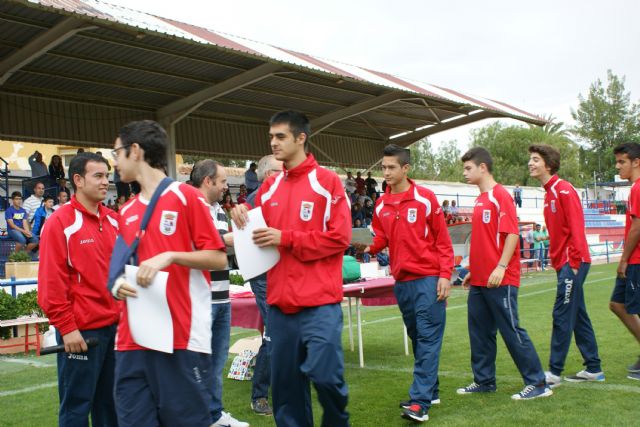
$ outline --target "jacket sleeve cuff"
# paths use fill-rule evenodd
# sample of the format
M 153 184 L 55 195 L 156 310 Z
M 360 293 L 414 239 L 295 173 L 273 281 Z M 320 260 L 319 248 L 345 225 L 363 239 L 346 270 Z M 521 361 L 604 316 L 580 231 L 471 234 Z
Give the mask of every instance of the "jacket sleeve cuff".
M 452 273 L 451 271 L 445 272 L 446 271 L 441 271 L 439 275 L 440 278 L 444 278 L 448 280 L 450 280 L 452 275 Z
M 61 336 L 63 336 L 78 329 L 77 325 L 73 319 L 70 319 L 58 325 L 54 325 L 58 330 Z
M 286 248 L 291 248 L 292 244 L 292 231 L 288 230 L 282 230 L 281 233 L 281 239 L 280 246 Z

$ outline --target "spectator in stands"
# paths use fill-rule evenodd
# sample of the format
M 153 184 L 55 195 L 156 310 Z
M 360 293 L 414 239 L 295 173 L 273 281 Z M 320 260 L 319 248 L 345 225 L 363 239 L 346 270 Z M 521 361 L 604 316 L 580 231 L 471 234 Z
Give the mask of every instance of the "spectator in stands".
M 39 238 L 43 227 L 45 222 L 54 211 L 53 208 L 54 200 L 52 196 L 46 195 L 43 202 L 42 206 L 36 210 L 34 218 L 34 223 L 32 233 Z
M 360 218 L 356 218 L 353 225 L 353 228 L 366 228 L 366 227 L 363 222 Z
M 85 152 L 85 149 L 83 148 L 78 148 L 77 151 L 76 155 L 80 154 Z
M 365 219 L 364 222 L 366 228 L 367 226 L 371 225 L 373 216 L 374 208 L 374 202 L 371 200 L 366 200 L 363 209 Z
M 67 186 L 67 182 L 65 178 L 60 178 L 58 181 L 58 190 L 67 193 L 67 199 L 70 199 L 71 195 L 70 189 Z
M 519 233 L 520 254 L 521 258 L 521 259 L 525 258 L 524 253 L 524 245 L 523 228 L 521 224 L 520 223 L 520 217 L 517 217 Z
M 128 201 L 125 197 L 124 195 L 119 195 L 121 196 L 118 196 L 114 205 L 114 209 L 117 213 L 123 205 Z
M 535 244 L 534 235 L 534 229 L 532 228 L 527 232 L 526 237 L 526 241 L 528 245 L 528 257 L 529 259 L 533 259 L 535 255 L 534 252 L 534 242 Z
M 27 218 L 27 212 L 22 206 L 22 194 L 16 191 L 11 194 L 12 205 L 5 212 L 5 219 L 7 223 L 7 233 L 16 243 L 15 250 L 20 251 L 26 244 L 26 250 L 31 251 L 35 249 L 39 241 L 38 237 L 31 232 L 29 222 Z
M 451 200 L 450 207 L 450 212 L 452 216 L 453 217 L 457 220 L 455 221 L 459 221 L 459 210 L 457 206 L 457 204 L 455 200 Z
M 541 272 L 544 271 L 545 267 L 544 246 L 545 234 L 541 231 L 541 227 L 540 223 L 535 225 L 535 230 L 533 233 L 533 239 L 534 241 L 533 246 L 534 252 L 539 262 Z
M 241 184 L 239 188 L 239 194 L 237 198 L 237 204 L 241 204 L 246 202 L 247 197 L 248 193 L 247 194 L 247 189 L 246 185 L 242 184 Z
M 513 190 L 513 195 L 514 201 L 517 207 L 521 208 L 522 206 L 522 190 L 519 185 L 520 184 L 516 184 L 514 189 Z
M 549 259 L 548 255 L 549 249 L 549 234 L 546 225 L 542 225 L 541 231 L 543 234 L 544 239 L 542 240 L 544 253 L 545 266 L 549 264 L 547 260 Z
M 389 253 L 388 247 L 386 248 L 385 248 L 377 254 L 376 253 L 376 258 L 378 262 L 379 266 L 384 267 L 389 266 L 390 262 Z
M 60 207 L 68 202 L 69 198 L 68 194 L 66 192 L 62 191 L 58 193 L 57 204 L 53 206 L 53 210 L 55 211 L 56 210 Z
M 65 177 L 65 172 L 61 156 L 57 155 L 53 155 L 49 164 L 48 169 L 49 176 L 54 180 L 57 181 L 62 178 L 63 180 Z
M 387 184 L 386 180 L 383 180 L 382 183 L 381 187 L 382 189 L 382 193 L 385 193 L 386 192 Z
M 260 185 L 256 172 L 257 166 L 256 162 L 251 162 L 249 169 L 245 173 L 245 183 L 248 193 L 254 192 Z
M 33 219 L 35 214 L 35 211 L 42 205 L 45 188 L 43 183 L 39 181 L 36 181 L 33 187 L 33 194 L 24 201 L 24 208 L 28 214 L 28 221 L 30 225 L 33 223 Z
M 441 207 L 442 207 L 442 210 L 445 216 L 445 218 L 449 215 L 450 215 L 451 210 L 450 212 L 449 200 L 444 200 Z
M 352 175 L 351 171 L 347 171 L 347 177 L 344 182 L 344 184 L 345 190 L 350 197 L 353 203 L 353 195 L 355 194 L 356 188 L 356 182 Z
M 355 203 L 352 207 L 351 215 L 352 219 L 352 225 L 355 227 L 356 220 L 360 220 L 360 224 L 364 223 L 365 218 L 363 208 L 362 210 L 362 205 L 359 204 L 361 203 Z
M 359 194 L 366 194 L 366 185 L 365 181 L 362 177 L 360 172 L 358 171 L 355 179 L 356 187 L 356 192 Z
M 95 155 L 96 154 L 99 155 L 99 156 L 104 158 L 104 157 L 101 151 L 96 151 Z M 111 171 L 111 166 L 107 161 L 107 165 L 108 171 Z
M 222 204 L 224 210 L 228 213 L 236 204 L 233 202 L 231 194 L 227 192 L 224 197 Z
M 372 176 L 371 172 L 367 172 L 367 178 L 365 181 L 366 190 L 366 194 L 370 197 L 375 193 L 377 192 L 376 188 L 377 186 L 377 182 Z
M 366 201 L 371 201 L 373 204 L 373 200 L 367 195 L 366 194 L 364 189 L 359 189 L 361 190 L 357 190 L 357 196 L 355 200 L 355 201 L 361 205 L 361 207 L 364 206 Z
M 38 177 L 45 176 L 49 175 L 47 165 L 44 163 L 42 155 L 37 149 L 28 159 L 31 169 L 32 173 L 32 177 Z

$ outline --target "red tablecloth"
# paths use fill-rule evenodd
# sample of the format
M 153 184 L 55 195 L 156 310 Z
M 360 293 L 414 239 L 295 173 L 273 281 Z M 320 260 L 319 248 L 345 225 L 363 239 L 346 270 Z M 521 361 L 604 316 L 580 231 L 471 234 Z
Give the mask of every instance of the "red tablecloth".
M 345 297 L 352 297 L 361 298 L 363 306 L 378 306 L 393 305 L 398 304 L 393 293 L 393 287 L 395 283 L 393 278 L 387 277 L 349 284 L 343 286 Z M 231 326 L 255 329 L 262 331 L 264 326 L 263 322 L 256 304 L 254 295 L 243 293 L 241 294 L 231 295 L 231 303 L 232 309 Z
M 396 305 L 397 301 L 393 292 L 393 287 L 395 284 L 395 280 L 391 277 L 387 277 L 383 278 L 375 279 L 343 285 L 344 295 L 346 297 L 352 297 L 361 298 L 362 304 L 366 306 L 377 306 Z
M 233 326 L 254 329 L 261 331 L 263 330 L 264 324 L 260 315 L 255 299 L 253 295 L 235 297 L 231 294 L 231 305 L 232 309 L 231 324 Z

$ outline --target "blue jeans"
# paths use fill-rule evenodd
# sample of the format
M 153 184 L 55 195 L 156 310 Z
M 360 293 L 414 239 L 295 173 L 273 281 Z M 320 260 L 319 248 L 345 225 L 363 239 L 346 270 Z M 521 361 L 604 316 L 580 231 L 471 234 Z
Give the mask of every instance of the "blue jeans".
M 226 303 L 212 304 L 212 338 L 211 342 L 212 352 L 211 357 L 212 367 L 211 371 L 212 379 L 211 383 L 212 387 L 211 391 L 212 397 L 209 407 L 211 415 L 212 422 L 216 421 L 221 417 L 223 408 L 222 400 L 223 372 L 228 357 L 230 337 L 231 317 L 231 304 L 227 301 Z
M 427 409 L 431 406 L 431 401 L 438 398 L 438 371 L 440 355 L 446 320 L 446 301 L 437 301 L 437 285 L 438 277 L 430 276 L 418 279 L 396 283 L 393 289 L 409 336 L 412 343 L 414 358 L 413 382 L 409 390 L 410 402 L 419 404 L 422 408 Z
M 271 374 L 270 363 L 270 338 L 268 335 L 267 320 L 269 307 L 266 302 L 266 275 L 262 275 L 250 281 L 251 288 L 254 294 L 258 308 L 264 324 L 264 332 L 262 342 L 256 357 L 256 363 L 254 369 L 254 375 L 252 381 L 252 401 L 261 398 L 268 399 L 268 394 Z
M 7 234 L 17 243 L 22 245 L 26 245 L 32 243 L 36 244 L 39 243 L 39 238 L 34 235 L 31 237 L 27 237 L 20 231 L 7 227 Z
M 537 257 L 540 263 L 541 269 L 544 269 L 545 265 L 545 249 L 546 248 L 542 247 L 535 250 L 536 252 Z

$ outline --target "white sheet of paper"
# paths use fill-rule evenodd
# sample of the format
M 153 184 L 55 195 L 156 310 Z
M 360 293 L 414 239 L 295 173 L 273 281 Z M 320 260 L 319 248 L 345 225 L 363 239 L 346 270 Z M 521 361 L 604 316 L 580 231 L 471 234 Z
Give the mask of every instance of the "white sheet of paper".
M 137 266 L 125 265 L 125 272 L 126 281 L 137 290 L 137 298 L 127 298 L 128 321 L 133 339 L 139 345 L 150 349 L 167 353 L 173 353 L 173 324 L 166 293 L 168 273 L 161 271 L 156 274 L 150 286 L 143 288 L 136 283 Z
M 270 270 L 280 259 L 278 248 L 274 247 L 260 248 L 253 243 L 253 231 L 260 228 L 266 228 L 267 226 L 262 213 L 261 207 L 251 209 L 248 213 L 249 220 L 244 229 L 240 229 L 232 222 L 235 253 L 238 264 L 242 276 L 246 281 Z

